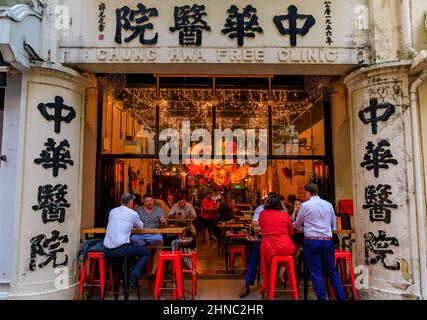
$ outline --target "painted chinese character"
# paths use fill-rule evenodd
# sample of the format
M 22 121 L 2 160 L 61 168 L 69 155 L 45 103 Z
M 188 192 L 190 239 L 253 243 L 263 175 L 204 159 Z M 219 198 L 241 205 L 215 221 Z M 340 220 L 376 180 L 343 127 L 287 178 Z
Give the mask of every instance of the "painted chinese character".
M 312 15 L 305 15 L 297 13 L 297 7 L 291 4 L 288 8 L 288 15 L 282 15 L 274 16 L 273 21 L 279 31 L 282 35 L 290 35 L 290 43 L 294 48 L 297 44 L 297 36 L 300 35 L 305 36 L 314 25 L 316 21 Z M 298 27 L 298 20 L 304 20 L 303 24 L 301 28 Z M 288 21 L 288 28 L 285 27 L 284 21 Z
M 371 185 L 365 188 L 365 200 L 366 204 L 362 206 L 365 209 L 369 209 L 371 222 L 379 221 L 387 223 L 387 224 L 391 222 L 391 209 L 395 209 L 399 207 L 388 198 L 392 194 L 390 185 L 379 184 L 378 186 Z
M 259 25 L 258 21 L 258 17 L 256 14 L 257 10 L 249 4 L 244 8 L 242 13 L 240 13 L 238 7 L 233 4 L 228 11 L 229 15 L 224 26 L 225 27 L 222 31 L 222 33 L 227 34 L 232 39 L 237 38 L 238 46 L 244 46 L 244 37 L 248 37 L 255 38 L 255 32 L 263 33 L 263 29 Z
M 385 103 L 379 104 L 377 98 L 371 98 L 369 106 L 359 111 L 359 117 L 361 121 L 365 124 L 371 124 L 372 128 L 372 133 L 377 135 L 378 129 L 378 122 L 381 121 L 386 122 L 395 112 L 395 106 L 389 103 Z M 382 114 L 378 115 L 378 111 L 383 110 Z
M 374 175 L 377 179 L 379 176 L 379 169 L 389 169 L 388 164 L 392 164 L 397 165 L 398 161 L 394 159 L 392 154 L 390 150 L 383 147 L 389 147 L 390 143 L 386 140 L 381 140 L 376 147 L 372 142 L 368 142 L 367 146 L 365 148 L 367 152 L 365 153 L 363 162 L 360 163 L 361 167 L 365 167 L 368 171 L 374 170 Z
M 193 4 L 192 8 L 188 5 L 179 7 L 175 7 L 174 11 L 175 27 L 170 27 L 170 31 L 174 32 L 179 30 L 179 45 L 193 45 L 200 46 L 202 43 L 202 30 L 210 31 L 211 29 L 203 19 L 203 17 L 207 15 L 205 11 L 205 6 Z
M 398 239 L 394 237 L 387 237 L 386 231 L 379 230 L 379 234 L 377 238 L 372 232 L 370 232 L 364 235 L 365 241 L 365 262 L 367 265 L 371 264 L 375 264 L 379 261 L 381 261 L 384 267 L 389 270 L 400 270 L 400 262 L 396 259 L 393 261 L 387 261 L 387 255 L 393 255 L 394 253 L 391 247 L 398 247 L 399 243 Z
M 148 45 L 152 45 L 157 43 L 158 37 L 157 31 L 153 38 L 149 39 L 145 39 L 145 34 L 146 30 L 151 30 L 154 28 L 152 23 L 148 22 L 151 17 L 158 17 L 158 12 L 156 8 L 146 8 L 143 4 L 139 3 L 137 6 L 138 10 L 131 10 L 128 6 L 124 6 L 121 8 L 116 9 L 116 28 L 115 43 L 122 43 L 122 30 L 129 31 L 133 33 L 123 40 L 127 43 L 139 36 L 139 40 L 141 44 Z
M 49 184 L 50 185 L 39 186 L 37 199 L 39 204 L 32 206 L 33 210 L 42 210 L 42 219 L 43 223 L 53 222 L 56 221 L 60 223 L 63 223 L 65 219 L 65 208 L 69 208 L 71 206 L 66 199 L 67 191 L 68 186 L 66 185 L 58 184 L 54 186 Z
M 67 164 L 71 166 L 75 163 L 71 159 L 70 151 L 65 148 L 70 148 L 70 146 L 67 140 L 61 141 L 57 147 L 55 142 L 52 138 L 48 138 L 47 142 L 44 145 L 46 146 L 46 150 L 43 150 L 40 154 L 41 158 L 37 158 L 33 161 L 37 164 L 42 164 L 45 169 L 53 168 L 53 176 L 56 177 L 58 176 L 59 168 L 67 169 Z
M 68 255 L 65 255 L 65 259 L 60 263 L 57 262 L 58 256 L 59 253 L 63 253 L 65 251 L 61 244 L 68 243 L 68 236 L 66 235 L 60 236 L 60 232 L 55 230 L 51 232 L 52 237 L 48 239 L 45 234 L 41 234 L 32 238 L 30 241 L 31 245 L 31 256 L 29 268 L 33 271 L 36 270 L 37 267 L 42 268 L 49 264 L 52 260 L 54 268 L 68 265 Z M 37 256 L 45 257 L 44 261 L 37 264 Z
M 49 121 L 54 121 L 54 129 L 55 133 L 60 133 L 61 127 L 61 123 L 64 122 L 68 124 L 76 117 L 76 113 L 73 107 L 64 104 L 64 99 L 60 96 L 56 96 L 53 103 L 45 103 L 47 104 L 42 103 L 38 104 L 38 109 L 41 113 L 44 118 Z M 53 109 L 53 114 L 49 113 L 49 109 Z M 65 110 L 66 114 L 64 116 L 63 113 Z
M 105 14 L 106 6 L 104 2 L 102 2 L 98 7 L 99 12 L 98 17 L 98 28 L 99 32 L 103 32 L 105 29 L 105 19 L 106 15 Z

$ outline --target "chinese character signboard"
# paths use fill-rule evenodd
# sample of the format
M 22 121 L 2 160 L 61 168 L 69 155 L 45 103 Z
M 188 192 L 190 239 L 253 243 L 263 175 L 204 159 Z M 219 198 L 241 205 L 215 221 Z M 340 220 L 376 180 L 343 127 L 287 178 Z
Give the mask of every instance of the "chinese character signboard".
M 110 2 L 92 0 L 88 6 L 87 21 L 82 21 L 82 25 L 88 25 L 88 40 L 83 47 L 74 47 L 72 37 L 69 44 L 63 43 L 66 50 L 65 58 L 68 62 L 95 63 L 127 63 L 131 62 L 172 63 L 298 63 L 357 64 L 357 50 L 350 35 L 354 34 L 355 9 L 365 1 L 360 0 L 336 1 L 300 0 L 274 1 L 266 5 L 265 1 L 257 0 L 248 2 L 227 0 L 218 2 L 205 0 L 189 1 L 121 0 Z M 75 16 L 73 22 L 83 18 Z

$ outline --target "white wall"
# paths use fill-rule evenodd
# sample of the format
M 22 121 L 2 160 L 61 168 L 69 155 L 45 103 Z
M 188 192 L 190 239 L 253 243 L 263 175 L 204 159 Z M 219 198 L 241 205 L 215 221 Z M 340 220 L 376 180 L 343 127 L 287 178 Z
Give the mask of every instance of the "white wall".
M 16 200 L 16 190 L 18 185 L 16 180 L 18 168 L 18 148 L 20 136 L 19 132 L 21 111 L 20 110 L 21 88 L 21 75 L 8 73 L 8 86 L 6 89 L 3 130 L 3 138 L 1 154 L 7 155 L 7 162 L 0 162 L 0 202 L 1 206 L 0 211 L 0 250 L 1 254 L 0 263 L 0 299 L 4 298 L 7 294 L 11 277 L 11 262 L 13 238 L 13 227 L 16 211 L 17 213 Z

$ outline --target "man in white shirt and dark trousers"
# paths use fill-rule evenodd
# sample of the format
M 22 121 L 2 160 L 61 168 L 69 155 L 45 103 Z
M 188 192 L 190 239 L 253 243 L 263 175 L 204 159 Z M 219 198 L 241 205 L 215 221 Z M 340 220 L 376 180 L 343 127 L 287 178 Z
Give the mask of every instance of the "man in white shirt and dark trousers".
M 149 251 L 143 246 L 139 246 L 131 243 L 130 240 L 131 233 L 133 228 L 138 229 L 143 229 L 143 223 L 140 219 L 138 213 L 132 209 L 135 196 L 129 193 L 124 193 L 121 197 L 121 206 L 111 210 L 109 214 L 109 218 L 106 235 L 104 241 L 105 252 L 107 256 L 117 257 L 136 256 L 139 258 L 134 265 L 129 278 L 129 286 L 132 288 L 138 288 L 138 279 L 142 272 L 149 258 Z
M 318 186 L 314 183 L 309 183 L 305 185 L 306 196 L 309 200 L 303 203 L 300 208 L 294 226 L 296 229 L 300 229 L 304 224 L 304 256 L 312 281 L 315 292 L 318 300 L 326 300 L 326 289 L 324 283 L 323 271 L 322 266 L 323 266 L 332 283 L 336 297 L 340 300 L 345 300 L 345 296 L 341 280 L 335 267 L 334 258 L 334 250 L 332 238 L 332 230 L 336 230 L 336 218 L 332 204 L 322 199 L 318 195 Z

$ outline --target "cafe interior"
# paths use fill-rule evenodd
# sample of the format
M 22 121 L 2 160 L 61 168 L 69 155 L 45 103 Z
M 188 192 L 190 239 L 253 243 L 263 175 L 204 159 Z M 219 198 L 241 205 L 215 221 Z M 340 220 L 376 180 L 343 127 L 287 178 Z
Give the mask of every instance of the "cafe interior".
M 240 287 L 245 283 L 245 275 L 250 258 L 253 241 L 259 241 L 260 229 L 252 221 L 255 208 L 265 201 L 269 192 L 276 192 L 282 197 L 283 203 L 291 207 L 287 197 L 293 195 L 302 201 L 306 200 L 305 183 L 314 182 L 319 186 L 319 195 L 336 206 L 339 231 L 334 235 L 336 244 L 352 245 L 351 200 L 335 199 L 334 175 L 331 132 L 331 104 L 327 97 L 320 97 L 307 90 L 306 76 L 167 76 L 130 74 L 126 75 L 99 75 L 100 85 L 103 89 L 98 104 L 98 141 L 94 229 L 83 231 L 85 238 L 104 236 L 95 232 L 107 227 L 109 211 L 120 204 L 120 197 L 125 192 L 134 193 L 139 200 L 146 194 L 152 194 L 156 204 L 162 208 L 168 222 L 161 233 L 166 237 L 192 242 L 182 247 L 186 255 L 182 261 L 183 270 L 185 298 L 204 299 L 218 299 L 222 297 L 209 295 L 210 288 L 204 281 L 213 281 L 224 292 L 230 292 L 229 298 L 238 300 Z M 231 129 L 256 130 L 256 155 L 260 154 L 260 130 L 264 129 L 267 134 L 267 160 L 265 170 L 260 174 L 251 174 L 255 165 L 237 161 L 237 141 L 211 140 L 209 148 L 231 153 L 231 160 L 214 161 L 210 159 L 197 162 L 183 158 L 198 146 L 194 140 L 186 151 L 181 138 L 179 145 L 178 163 L 164 163 L 160 155 L 170 141 L 161 137 L 164 130 L 171 129 L 182 137 L 184 122 L 189 122 L 191 132 L 202 128 L 212 133 L 214 129 Z M 232 217 L 229 221 L 215 221 L 214 240 L 203 238 L 200 220 L 201 202 L 209 191 L 214 200 L 225 201 L 229 204 Z M 156 284 L 141 277 L 142 299 L 160 298 L 169 299 L 180 298 L 175 270 L 169 272 L 170 284 L 161 284 L 174 289 L 156 291 Z M 297 255 L 294 260 L 300 298 L 309 299 L 313 292 L 302 258 Z M 182 195 L 194 208 L 198 217 L 179 218 L 168 216 L 171 207 Z M 283 284 L 277 279 L 275 296 L 281 299 L 292 299 L 292 275 L 288 273 Z M 246 299 L 262 299 L 260 294 L 254 290 Z M 158 267 L 157 272 L 166 272 L 173 268 L 168 264 L 165 270 Z M 165 241 L 163 251 L 171 250 L 171 244 Z M 347 276 L 345 265 L 341 263 L 341 274 Z M 103 299 L 110 297 L 107 286 Z M 348 295 L 355 297 L 349 286 Z

